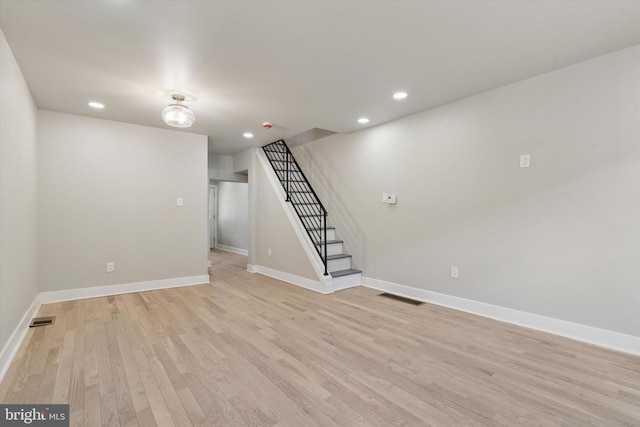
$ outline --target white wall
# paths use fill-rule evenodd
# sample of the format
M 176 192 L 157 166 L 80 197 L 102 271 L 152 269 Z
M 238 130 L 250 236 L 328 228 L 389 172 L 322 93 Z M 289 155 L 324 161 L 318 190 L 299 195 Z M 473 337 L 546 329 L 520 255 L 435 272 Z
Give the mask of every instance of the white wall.
M 321 198 L 356 264 L 368 277 L 627 334 L 640 335 L 640 45 L 448 105 L 348 135 L 336 135 L 295 148 L 293 152 Z M 398 195 L 398 205 L 392 206 L 381 203 L 382 192 Z M 519 169 L 519 155 L 531 153 L 532 168 Z M 450 277 L 450 266 L 459 266 L 460 279 Z
M 248 217 L 249 213 L 248 200 L 248 183 L 225 182 L 221 181 L 217 183 L 218 197 L 218 222 L 217 243 L 231 248 L 244 250 L 248 250 Z
M 37 180 L 36 107 L 25 81 L 3 34 L 0 29 L 0 237 L 0 351 L 6 348 L 8 341 L 37 295 Z
M 250 175 L 255 175 L 255 179 L 250 185 L 255 183 L 257 190 L 256 202 L 251 206 L 256 210 L 252 213 L 256 219 L 255 240 L 256 250 L 250 254 L 250 263 L 297 276 L 317 281 L 318 277 L 310 262 L 304 249 L 274 189 L 268 179 L 264 169 L 258 162 L 254 162 L 255 166 Z M 271 248 L 271 255 L 268 254 Z
M 208 155 L 208 176 L 210 180 L 232 181 L 239 182 L 248 182 L 248 176 L 245 174 L 239 174 L 235 172 L 236 170 L 234 164 L 234 156 L 216 154 L 209 152 Z
M 117 284 L 206 275 L 208 250 L 207 227 L 207 140 L 205 136 L 40 110 L 38 114 L 39 206 L 39 270 L 41 291 L 54 291 Z M 115 262 L 115 273 L 106 273 L 106 262 Z M 184 207 L 176 207 L 177 197 L 184 198 Z
M 236 173 L 247 174 L 251 169 L 252 165 L 252 161 L 256 148 L 251 148 L 240 152 L 233 156 L 233 171 Z

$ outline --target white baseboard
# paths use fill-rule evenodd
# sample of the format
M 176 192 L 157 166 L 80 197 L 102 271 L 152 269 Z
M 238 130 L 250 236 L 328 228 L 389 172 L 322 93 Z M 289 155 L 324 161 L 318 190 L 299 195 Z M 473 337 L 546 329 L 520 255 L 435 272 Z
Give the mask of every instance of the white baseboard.
M 102 286 L 89 287 L 58 291 L 44 292 L 40 293 L 40 299 L 41 303 L 50 303 L 114 295 L 146 291 L 169 288 L 186 286 L 209 283 L 210 281 L 208 274 L 199 276 L 193 276 L 173 278 L 140 282 Z
M 217 249 L 225 251 L 242 255 L 248 256 L 248 250 L 225 245 L 217 244 L 215 249 Z
M 529 328 L 542 331 L 630 354 L 640 355 L 640 337 L 620 333 L 530 313 L 453 296 L 420 289 L 363 276 L 362 282 L 364 286 L 409 298 L 455 309 Z
M 37 294 L 32 303 L 26 311 L 6 343 L 0 352 L 0 382 L 3 379 L 12 361 L 29 329 L 29 325 L 32 319 L 37 313 L 41 305 L 40 300 Z
M 259 265 L 255 265 L 247 264 L 247 271 L 253 273 L 258 273 L 292 284 L 317 292 L 324 294 L 332 293 L 326 290 L 325 284 L 314 280 L 295 275 Z

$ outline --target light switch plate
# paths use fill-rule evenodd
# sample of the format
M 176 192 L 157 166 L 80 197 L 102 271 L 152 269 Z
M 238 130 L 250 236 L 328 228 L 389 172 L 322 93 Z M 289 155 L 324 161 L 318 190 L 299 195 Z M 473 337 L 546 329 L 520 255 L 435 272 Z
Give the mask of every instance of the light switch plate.
M 178 207 L 182 207 L 184 205 L 183 198 L 177 198 L 177 205 Z
M 520 156 L 520 168 L 529 168 L 530 166 L 530 154 L 525 154 Z

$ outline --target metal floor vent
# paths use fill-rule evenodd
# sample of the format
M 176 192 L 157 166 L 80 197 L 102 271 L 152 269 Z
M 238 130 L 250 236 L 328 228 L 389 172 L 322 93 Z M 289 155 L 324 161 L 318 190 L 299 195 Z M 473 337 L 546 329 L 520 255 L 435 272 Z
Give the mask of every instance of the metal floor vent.
M 379 294 L 379 296 L 381 296 L 400 301 L 410 304 L 416 305 L 420 305 L 424 304 L 424 302 L 415 300 L 392 294 L 386 293 Z
M 33 327 L 37 327 L 51 325 L 55 323 L 55 316 L 50 316 L 52 317 L 44 317 L 34 318 L 29 326 L 30 328 Z

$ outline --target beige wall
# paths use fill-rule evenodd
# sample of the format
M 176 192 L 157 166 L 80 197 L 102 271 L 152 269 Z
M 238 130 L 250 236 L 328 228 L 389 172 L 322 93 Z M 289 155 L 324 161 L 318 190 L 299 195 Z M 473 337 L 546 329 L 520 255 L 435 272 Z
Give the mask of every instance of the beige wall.
M 633 335 L 640 336 L 640 125 L 640 45 L 445 106 L 348 135 L 336 135 L 295 148 L 293 152 L 328 209 L 330 217 L 364 276 Z M 397 194 L 397 206 L 381 204 L 381 193 Z M 531 153 L 532 168 L 519 169 L 519 155 Z M 450 266 L 459 266 L 460 279 L 450 278 Z
M 0 352 L 4 347 L 38 293 L 37 282 L 37 180 L 36 107 L 25 81 L 3 34 L 0 29 L 0 237 Z
M 83 117 L 41 110 L 38 115 L 39 205 L 39 257 L 40 291 L 51 291 L 202 275 L 207 275 L 208 240 L 207 235 L 207 140 L 205 136 Z M 115 273 L 106 273 L 106 262 L 115 262 Z M 177 197 L 184 198 L 184 207 L 176 207 Z

